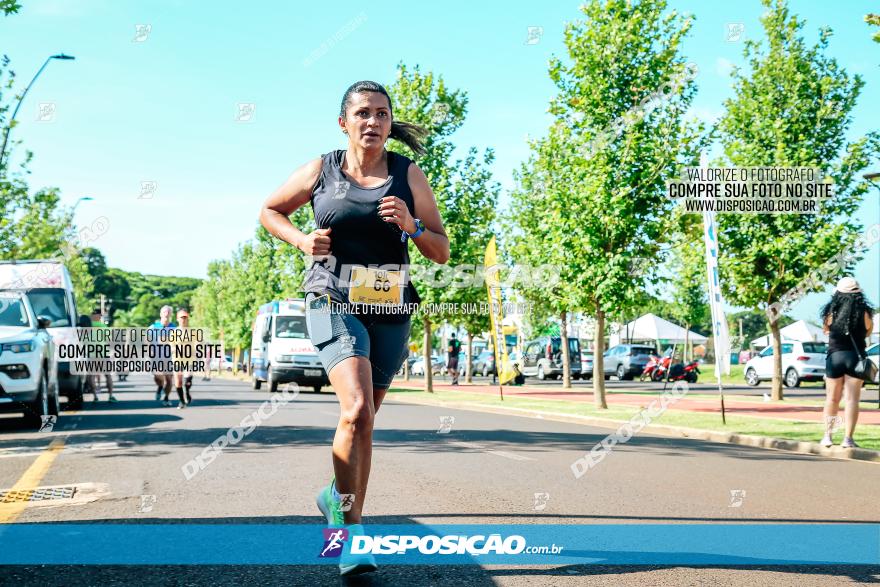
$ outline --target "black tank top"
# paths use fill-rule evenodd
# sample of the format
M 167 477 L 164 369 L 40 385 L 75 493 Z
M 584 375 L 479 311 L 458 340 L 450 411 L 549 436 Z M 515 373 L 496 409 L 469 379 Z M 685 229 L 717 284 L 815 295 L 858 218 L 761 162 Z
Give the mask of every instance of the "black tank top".
M 336 150 L 322 156 L 322 170 L 310 196 L 317 228 L 331 228 L 331 258 L 313 262 L 306 275 L 304 289 L 306 293 L 329 294 L 332 300 L 342 303 L 348 303 L 348 289 L 344 282 L 351 266 L 376 267 L 400 268 L 407 276 L 409 269 L 408 240 L 401 242 L 402 231 L 394 224 L 384 221 L 378 214 L 379 199 L 386 196 L 396 196 L 405 202 L 411 215 L 415 217 L 414 199 L 408 184 L 407 173 L 411 160 L 402 155 L 387 150 L 388 179 L 378 186 L 370 188 L 361 187 L 342 171 L 346 150 Z M 370 316 L 373 322 L 404 323 L 409 317 L 410 304 L 416 304 L 421 301 L 411 280 L 403 290 L 403 305 L 398 313 L 384 311 L 380 312 L 368 305 L 359 305 L 353 313 L 363 316 Z
M 827 354 L 839 351 L 859 351 L 863 354 L 866 348 L 865 339 L 867 335 L 867 330 L 865 326 L 863 314 L 860 320 L 856 323 L 855 328 L 851 331 L 852 337 L 847 332 L 847 325 L 843 324 L 835 325 L 833 321 L 829 329 L 829 341 L 827 349 Z M 854 340 L 857 347 L 852 346 Z

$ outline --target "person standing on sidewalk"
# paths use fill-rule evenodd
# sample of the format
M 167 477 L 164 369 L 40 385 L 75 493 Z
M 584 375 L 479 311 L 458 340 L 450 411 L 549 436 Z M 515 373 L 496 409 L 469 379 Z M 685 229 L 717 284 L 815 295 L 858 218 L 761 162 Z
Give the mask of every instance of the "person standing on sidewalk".
M 347 148 L 330 152 L 303 165 L 267 199 L 260 213 L 261 224 L 274 236 L 293 245 L 311 257 L 305 282 L 307 327 L 340 405 L 340 416 L 333 443 L 333 480 L 317 494 L 317 505 L 331 527 L 346 526 L 352 536 L 364 533 L 361 518 L 371 466 L 373 428 L 376 414 L 394 376 L 408 353 L 410 315 L 421 300 L 409 277 L 408 240 L 412 240 L 423 256 L 440 264 L 448 262 L 450 247 L 431 187 L 424 172 L 407 157 L 384 148 L 389 137 L 398 140 L 420 156 L 425 151 L 421 141 L 427 132 L 420 127 L 393 119 L 391 99 L 384 87 L 372 81 L 361 81 L 349 86 L 342 99 L 338 120 L 339 129 L 349 138 Z M 343 550 L 339 567 L 343 576 L 373 571 L 377 568 L 373 555 L 352 555 Z M 294 211 L 311 202 L 317 230 L 305 235 L 288 220 Z
M 457 340 L 455 331 L 453 332 L 450 337 L 447 350 L 448 355 L 447 370 L 452 376 L 452 385 L 458 385 L 459 371 L 459 357 L 461 349 L 461 343 Z
M 845 433 L 841 448 L 854 448 L 859 446 L 852 440 L 858 418 L 860 396 L 863 380 L 855 376 L 854 368 L 866 351 L 866 338 L 873 328 L 873 311 L 855 278 L 845 276 L 838 283 L 830 301 L 824 305 L 820 312 L 824 331 L 829 337 L 826 359 L 826 401 L 824 411 L 825 433 L 820 443 L 827 448 L 833 445 L 832 435 L 839 420 L 838 412 L 841 396 L 845 391 Z

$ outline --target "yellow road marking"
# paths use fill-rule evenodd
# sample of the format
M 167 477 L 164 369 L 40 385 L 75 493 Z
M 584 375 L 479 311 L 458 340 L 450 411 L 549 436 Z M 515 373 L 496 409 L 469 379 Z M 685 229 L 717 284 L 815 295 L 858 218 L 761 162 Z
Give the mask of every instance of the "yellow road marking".
M 54 439 L 46 449 L 42 452 L 11 489 L 11 491 L 31 491 L 37 488 L 59 453 L 63 450 L 65 443 L 65 437 L 59 437 Z M 0 524 L 6 524 L 13 523 L 27 507 L 29 502 L 0 503 Z

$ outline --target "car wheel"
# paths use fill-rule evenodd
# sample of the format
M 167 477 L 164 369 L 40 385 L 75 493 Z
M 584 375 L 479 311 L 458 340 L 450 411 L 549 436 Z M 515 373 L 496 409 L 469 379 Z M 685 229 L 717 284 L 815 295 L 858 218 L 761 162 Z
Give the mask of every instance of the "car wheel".
M 697 383 L 698 377 L 696 373 L 692 371 L 691 371 L 687 373 L 686 378 L 687 382 L 692 383 Z
M 277 392 L 279 384 L 272 371 L 272 367 L 270 366 L 267 373 L 267 384 L 268 382 L 270 392 Z
M 786 371 L 784 380 L 787 387 L 792 388 L 798 387 L 800 383 L 800 379 L 797 372 L 794 368 L 790 368 Z
M 622 364 L 617 367 L 616 373 L 618 380 L 622 381 L 626 379 L 626 374 L 624 366 Z
M 755 387 L 759 385 L 760 381 L 758 377 L 757 373 L 754 368 L 748 368 L 745 374 L 746 383 L 751 386 Z
M 322 388 L 322 385 L 314 385 L 313 388 L 313 392 L 316 393 L 320 393 Z
M 539 364 L 537 369 L 537 373 L 536 375 L 537 379 L 543 381 L 547 379 L 546 375 L 544 371 L 543 365 Z
M 261 388 L 262 382 L 254 373 L 252 376 L 252 389 L 255 390 L 260 390 Z
M 610 375 L 606 374 L 604 376 L 604 380 L 608 381 L 609 379 L 610 381 Z

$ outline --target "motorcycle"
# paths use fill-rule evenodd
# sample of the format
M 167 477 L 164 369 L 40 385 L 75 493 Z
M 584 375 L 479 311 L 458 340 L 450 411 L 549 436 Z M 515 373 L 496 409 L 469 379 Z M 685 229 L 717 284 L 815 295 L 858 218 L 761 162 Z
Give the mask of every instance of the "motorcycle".
M 652 373 L 652 381 L 662 381 L 667 378 L 670 381 L 676 381 L 683 380 L 689 383 L 696 383 L 700 373 L 698 361 L 693 361 L 685 365 L 682 363 L 677 363 L 670 365 L 671 357 L 664 357 Z
M 640 376 L 640 381 L 644 381 L 646 378 L 652 381 L 654 372 L 658 367 L 662 358 L 654 355 L 650 355 L 650 359 Z

